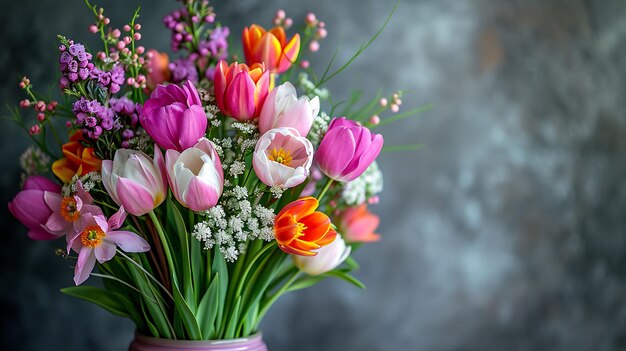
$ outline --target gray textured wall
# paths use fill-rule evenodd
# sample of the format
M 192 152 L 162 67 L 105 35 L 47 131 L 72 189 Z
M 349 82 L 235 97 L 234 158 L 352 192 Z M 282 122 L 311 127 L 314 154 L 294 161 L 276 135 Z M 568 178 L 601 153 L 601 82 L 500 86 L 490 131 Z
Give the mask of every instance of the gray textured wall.
M 626 2 L 618 0 L 589 1 L 405 0 L 391 24 L 366 55 L 330 84 L 337 96 L 358 85 L 372 96 L 377 90 L 405 89 L 404 109 L 432 102 L 436 109 L 408 122 L 384 128 L 388 144 L 422 142 L 427 146 L 419 152 L 385 154 L 380 161 L 386 173 L 386 190 L 377 211 L 382 217 L 383 242 L 366 246 L 356 254 L 363 266 L 358 275 L 369 287 L 361 292 L 341 282 L 329 281 L 283 298 L 267 317 L 262 327 L 271 350 L 618 350 L 626 348 L 626 187 L 626 132 L 625 107 L 626 55 Z M 1 349 L 123 350 L 132 338 L 132 323 L 58 293 L 58 289 L 71 284 L 71 271 L 51 251 L 60 244 L 28 241 L 22 228 L 2 210 L 0 257 L 2 329 Z M 15 103 L 20 98 L 16 83 L 25 72 L 40 86 L 53 82 L 56 66 L 54 33 L 68 34 L 81 41 L 96 43 L 85 30 L 91 17 L 80 1 L 25 0 L 3 1 L 0 13 L 0 96 L 3 103 Z M 343 37 L 341 63 L 376 31 L 394 2 L 377 0 L 261 1 L 214 1 L 220 17 L 238 37 L 241 27 L 253 20 L 267 24 L 279 6 L 295 17 L 301 17 L 310 9 L 327 22 L 331 38 L 323 42 L 318 65 L 320 69 Z M 16 159 L 27 143 L 15 127 L 4 123 L 0 129 L 2 205 L 17 192 L 19 172 Z M 160 23 L 164 14 L 178 5 L 172 1 L 143 1 L 144 45 L 167 49 L 169 36 Z M 125 20 L 139 1 L 102 1 L 114 22 Z

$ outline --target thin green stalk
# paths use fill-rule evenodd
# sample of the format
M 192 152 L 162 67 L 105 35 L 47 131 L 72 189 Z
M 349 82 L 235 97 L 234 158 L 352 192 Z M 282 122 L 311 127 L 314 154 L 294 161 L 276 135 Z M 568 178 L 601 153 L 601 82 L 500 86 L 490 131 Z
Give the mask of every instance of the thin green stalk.
M 147 296 L 140 290 L 128 283 L 114 276 L 104 274 L 94 273 L 93 272 L 89 275 L 96 277 L 113 280 L 127 287 L 140 294 L 145 298 L 148 300 L 153 303 L 157 303 L 157 301 Z
M 174 299 L 170 292 L 158 280 L 143 267 L 122 251 L 118 249 L 117 252 L 123 257 L 129 261 L 143 272 L 148 277 L 152 280 L 160 287 L 161 287 L 168 297 L 173 301 Z
M 175 267 L 170 248 L 165 234 L 162 226 L 154 211 L 149 212 L 149 216 L 151 219 L 159 236 L 161 243 L 163 247 L 170 271 L 173 274 L 175 271 Z
M 322 199 L 333 182 L 333 179 L 329 178 L 317 197 L 318 201 L 322 202 L 321 201 Z

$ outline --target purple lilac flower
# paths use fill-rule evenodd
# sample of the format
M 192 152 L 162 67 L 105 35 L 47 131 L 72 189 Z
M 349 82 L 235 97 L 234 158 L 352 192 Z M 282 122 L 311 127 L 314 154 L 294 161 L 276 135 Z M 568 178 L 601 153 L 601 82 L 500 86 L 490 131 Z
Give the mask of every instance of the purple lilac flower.
M 177 83 L 183 82 L 187 80 L 194 82 L 198 82 L 198 73 L 195 64 L 195 60 L 194 56 L 189 58 L 181 58 L 169 64 L 169 68 L 172 73 L 172 82 Z
M 215 28 L 210 35 L 210 40 L 206 41 L 201 41 L 199 44 L 199 51 L 202 56 L 212 56 L 218 60 L 225 59 L 228 55 L 228 41 L 227 41 L 230 31 L 228 27 L 223 26 Z
M 122 134 L 122 141 L 121 146 L 124 148 L 128 148 L 132 139 L 137 135 L 137 130 L 139 126 L 138 110 L 139 104 L 136 104 L 131 100 L 126 97 L 122 97 L 120 98 L 114 98 L 110 99 L 111 111 L 116 114 L 119 118 L 115 119 L 113 126 L 116 130 L 119 129 L 125 128 Z M 104 122 L 102 127 L 105 127 Z
M 121 64 L 117 64 L 109 71 L 103 71 L 95 67 L 91 72 L 90 77 L 97 80 L 101 87 L 108 88 L 111 93 L 114 94 L 120 91 L 121 87 L 124 83 L 125 77 L 124 69 Z
M 59 49 L 61 53 L 59 60 L 59 67 L 62 74 L 58 84 L 61 89 L 69 88 L 70 84 L 88 79 L 92 70 L 94 69 L 94 63 L 89 62 L 92 58 L 91 54 L 87 52 L 82 44 L 74 43 L 70 41 L 69 49 L 62 45 Z
M 103 106 L 96 100 L 88 100 L 82 96 L 81 99 L 74 103 L 73 108 L 76 118 L 75 124 L 83 127 L 82 131 L 85 136 L 92 139 L 98 139 L 104 130 L 112 130 L 115 123 L 115 114 L 112 109 Z

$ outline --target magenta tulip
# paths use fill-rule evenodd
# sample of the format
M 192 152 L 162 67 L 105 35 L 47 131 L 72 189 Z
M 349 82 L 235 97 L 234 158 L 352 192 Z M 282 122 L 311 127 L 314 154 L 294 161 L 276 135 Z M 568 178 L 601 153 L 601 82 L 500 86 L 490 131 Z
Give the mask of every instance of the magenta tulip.
M 222 193 L 224 181 L 224 177 L 221 162 L 215 150 L 209 140 L 202 138 L 195 146 L 180 153 L 174 150 L 167 150 L 166 155 L 166 166 L 169 184 L 176 199 L 184 206 L 189 208 L 194 211 L 204 211 L 214 207 L 217 203 Z
M 195 86 L 188 81 L 181 86 L 171 84 L 166 86 L 158 85 L 151 95 L 150 99 L 146 101 L 140 114 L 141 125 L 156 142 L 160 146 L 165 149 L 173 149 L 181 151 L 193 146 L 205 134 L 207 126 L 207 118 L 202 106 L 201 101 Z
M 42 176 L 31 176 L 26 179 L 23 188 L 8 205 L 10 212 L 25 226 L 29 229 L 28 234 L 31 239 L 38 240 L 48 240 L 57 238 L 63 235 L 52 233 L 45 229 L 45 225 L 49 218 L 53 212 L 47 204 L 45 200 L 47 194 L 56 194 L 60 196 L 61 190 L 60 186 Z
M 122 206 L 130 213 L 136 216 L 141 216 L 151 211 L 162 203 L 167 195 L 167 184 L 164 161 L 160 149 L 155 144 L 154 151 L 154 159 L 139 151 L 126 149 L 117 149 L 113 161 L 105 159 L 102 163 L 102 183 L 111 197 L 118 205 Z
M 306 136 L 311 128 L 313 122 L 320 110 L 320 102 L 317 96 L 310 100 L 307 96 L 297 97 L 295 88 L 291 83 L 287 82 L 270 91 L 261 111 L 259 119 L 259 130 L 262 135 L 271 129 L 283 127 L 295 128 L 302 136 Z
M 379 154 L 383 145 L 383 135 L 371 133 L 369 129 L 354 121 L 342 117 L 333 119 L 326 134 L 322 140 L 315 155 L 317 164 L 321 171 L 333 180 L 345 182 L 351 181 L 357 178 L 366 170 Z

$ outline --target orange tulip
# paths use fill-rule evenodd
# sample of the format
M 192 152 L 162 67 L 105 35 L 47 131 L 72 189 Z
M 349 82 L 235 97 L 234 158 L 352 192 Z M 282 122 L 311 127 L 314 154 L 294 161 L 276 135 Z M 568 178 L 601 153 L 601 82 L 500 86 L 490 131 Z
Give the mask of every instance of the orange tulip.
M 242 38 L 245 58 L 248 65 L 256 63 L 265 63 L 268 70 L 273 73 L 281 73 L 285 71 L 297 60 L 300 49 L 300 37 L 297 33 L 288 41 L 283 27 L 278 26 L 267 31 L 259 25 L 253 24 L 248 28 L 244 28 Z
M 150 91 L 154 90 L 158 84 L 162 84 L 170 79 L 171 75 L 170 71 L 168 67 L 169 63 L 169 58 L 167 53 L 161 53 L 156 50 L 152 49 L 148 51 L 148 55 L 149 59 L 146 64 L 147 70 L 148 71 L 147 78 L 147 86 Z
M 344 210 L 340 215 L 338 223 L 339 227 L 344 238 L 348 242 L 372 242 L 380 240 L 380 235 L 375 233 L 374 233 L 379 224 L 379 217 L 373 213 L 369 212 L 366 205 L 362 203 L 362 205 Z
M 70 137 L 70 141 L 62 146 L 62 152 L 64 157 L 54 162 L 52 166 L 52 171 L 59 179 L 65 183 L 70 183 L 74 175 L 78 175 L 81 176 L 94 171 L 100 171 L 102 161 L 96 157 L 95 157 L 93 148 L 88 148 L 83 146 L 82 141 L 84 140 L 81 131 L 75 133 Z
M 279 212 L 275 219 L 274 229 L 274 233 L 280 249 L 287 253 L 305 256 L 314 256 L 318 254 L 314 251 L 333 242 L 337 235 L 336 231 L 331 227 L 331 222 L 328 216 L 324 213 L 315 211 L 319 205 L 318 199 L 311 197 L 304 197 L 288 204 Z

